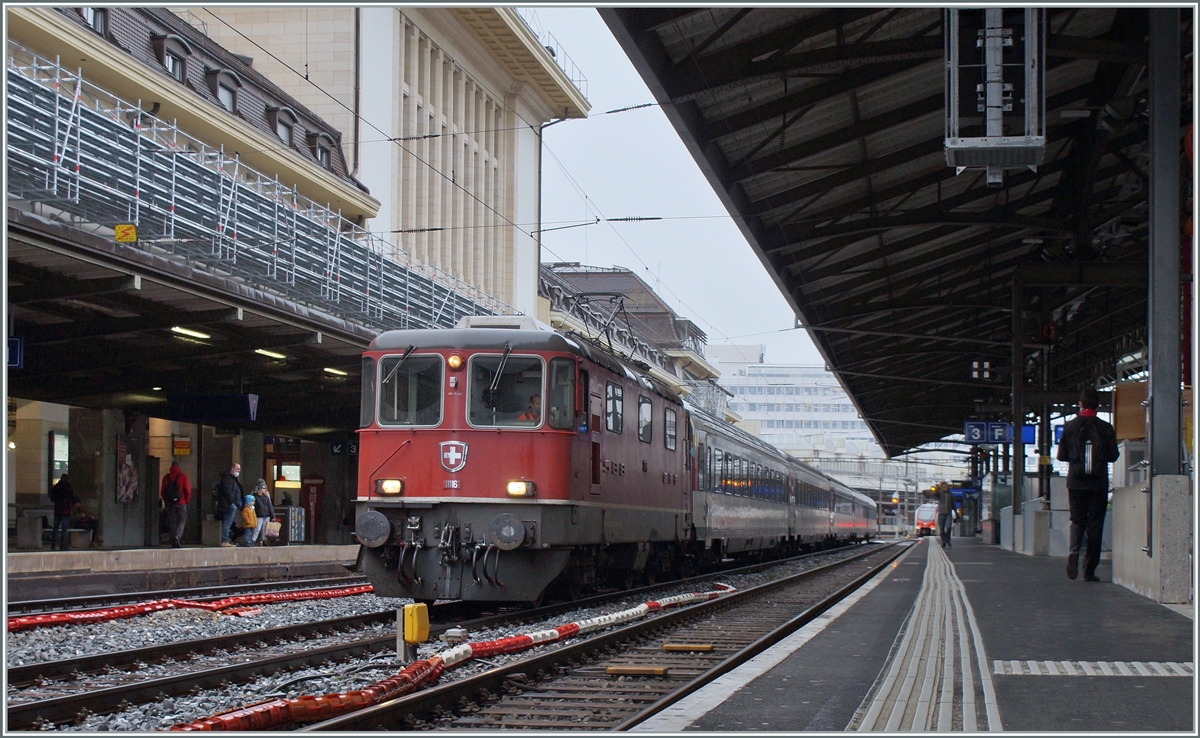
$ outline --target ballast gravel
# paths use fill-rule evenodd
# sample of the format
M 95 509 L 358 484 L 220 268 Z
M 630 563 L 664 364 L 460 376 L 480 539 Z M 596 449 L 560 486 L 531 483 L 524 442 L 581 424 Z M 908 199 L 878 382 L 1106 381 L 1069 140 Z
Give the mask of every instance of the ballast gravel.
M 85 715 L 73 725 L 42 725 L 43 730 L 93 731 L 154 731 L 265 700 L 354 691 L 397 673 L 404 665 L 392 654 L 378 654 L 256 678 L 248 682 L 165 699 L 105 715 Z M 234 627 L 233 633 L 297 623 L 312 619 L 326 619 L 402 606 L 411 600 L 364 595 L 342 599 L 363 601 L 343 604 L 348 608 L 363 607 L 334 614 L 323 608 L 316 614 L 296 612 L 306 606 L 335 604 L 334 600 L 317 603 L 281 603 L 271 606 L 271 625 L 266 624 L 267 613 L 244 618 L 217 615 L 200 611 L 166 611 L 139 619 L 144 621 L 165 616 L 203 615 L 208 617 L 194 622 L 211 628 Z M 552 627 L 626 609 L 651 599 L 707 589 L 706 584 L 665 585 L 659 590 L 594 607 L 580 608 L 539 621 L 527 620 L 505 626 L 471 631 L 470 641 L 485 641 Z M 711 576 L 710 580 L 726 583 L 743 590 L 861 553 L 862 547 L 852 547 L 777 565 L 760 572 Z M 527 658 L 531 652 L 544 653 L 579 641 L 572 639 L 562 642 L 543 644 L 528 652 L 468 661 L 442 674 L 441 682 L 457 681 L 513 661 Z M 427 657 L 447 647 L 443 642 L 432 641 L 420 647 L 418 658 Z M 126 620 L 88 626 L 65 626 L 69 628 L 109 628 Z M 119 644 L 121 635 L 105 635 L 104 643 Z M 12 658 L 12 636 L 38 632 L 10 634 L 10 663 Z M 131 644 L 104 649 L 138 647 Z M 154 624 L 144 623 L 145 627 L 153 632 Z M 173 627 L 169 618 L 162 625 Z M 216 624 L 224 619 L 237 622 Z
M 286 602 L 261 605 L 262 613 L 249 617 L 241 617 L 195 609 L 172 609 L 132 618 L 99 623 L 36 628 L 7 634 L 6 662 L 9 667 L 112 652 L 119 652 L 180 641 L 236 634 L 310 622 L 365 614 L 397 608 L 412 602 L 412 599 L 376 597 L 373 593 L 332 599 L 301 602 Z

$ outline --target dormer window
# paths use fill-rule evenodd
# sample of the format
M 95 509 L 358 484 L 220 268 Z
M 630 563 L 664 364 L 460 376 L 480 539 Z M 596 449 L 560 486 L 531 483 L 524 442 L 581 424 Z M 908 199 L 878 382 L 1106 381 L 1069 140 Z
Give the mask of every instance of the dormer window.
M 268 121 L 279 139 L 288 147 L 292 146 L 294 138 L 294 128 L 299 118 L 288 108 L 282 108 L 268 107 L 267 111 Z
M 210 90 L 224 108 L 232 113 L 237 112 L 237 100 L 238 92 L 242 85 L 240 78 L 234 72 L 224 69 L 208 69 L 206 73 L 206 79 Z
M 324 169 L 331 169 L 332 165 L 332 152 L 336 144 L 332 138 L 326 133 L 308 133 L 308 143 L 311 151 L 314 157 Z
M 107 36 L 108 24 L 108 10 L 101 8 L 80 8 L 80 14 L 91 28 L 102 36 Z
M 155 52 L 160 62 L 169 75 L 177 81 L 183 83 L 187 78 L 187 61 L 192 53 L 191 47 L 181 38 L 172 34 L 165 35 L 155 35 L 151 37 Z
M 164 66 L 170 75 L 178 81 L 182 82 L 184 79 L 184 60 L 178 55 L 170 51 L 166 51 L 164 61 Z

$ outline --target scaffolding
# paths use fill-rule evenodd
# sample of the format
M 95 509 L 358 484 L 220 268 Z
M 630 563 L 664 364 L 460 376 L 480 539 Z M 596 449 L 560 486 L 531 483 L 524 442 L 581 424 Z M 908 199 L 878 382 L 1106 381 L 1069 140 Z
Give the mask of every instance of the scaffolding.
M 9 41 L 7 72 L 7 193 L 10 206 L 22 207 L 80 230 L 111 237 L 117 224 L 136 224 L 138 242 L 127 244 L 148 252 L 184 260 L 192 267 L 223 275 L 371 329 L 453 327 L 463 315 L 515 314 L 514 308 L 435 267 L 414 263 L 405 251 L 272 178 L 255 171 L 220 147 L 216 148 L 143 111 L 141 102 L 129 103 L 84 80 L 79 71 L 72 72 Z

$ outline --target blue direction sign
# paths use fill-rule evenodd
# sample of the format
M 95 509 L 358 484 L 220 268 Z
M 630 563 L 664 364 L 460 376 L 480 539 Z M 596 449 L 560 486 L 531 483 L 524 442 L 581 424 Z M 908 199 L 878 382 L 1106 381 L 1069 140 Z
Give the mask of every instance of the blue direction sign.
M 7 339 L 8 352 L 7 359 L 7 368 L 23 368 L 23 339 L 13 337 Z
M 985 421 L 964 421 L 964 436 L 967 444 L 978 444 L 989 443 L 988 430 L 988 423 Z
M 1062 425 L 1055 425 L 1054 428 L 1054 444 L 1056 445 L 1060 444 L 1064 426 Z

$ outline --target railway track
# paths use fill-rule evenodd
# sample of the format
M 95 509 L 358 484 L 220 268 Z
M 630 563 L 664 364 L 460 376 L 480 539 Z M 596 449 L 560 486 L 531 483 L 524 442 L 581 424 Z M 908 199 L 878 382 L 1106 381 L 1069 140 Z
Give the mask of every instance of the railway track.
M 241 683 L 253 678 L 395 651 L 394 609 L 374 613 L 211 638 L 189 640 L 112 653 L 9 667 L 7 671 L 9 725 L 17 730 L 79 721 L 92 714 L 107 714 L 124 707 L 158 701 L 165 696 L 194 695 L 203 690 Z M 438 602 L 430 610 L 433 638 L 456 624 L 473 630 L 532 622 L 579 608 L 601 606 L 611 601 L 662 591 L 664 587 L 686 585 L 738 574 L 750 574 L 785 564 L 844 553 L 824 551 L 780 561 L 752 565 L 678 581 L 532 609 L 504 609 L 481 618 L 476 609 L 457 602 Z M 363 632 L 382 628 L 387 632 L 371 636 Z
M 58 598 L 51 600 L 30 600 L 7 602 L 7 612 L 9 616 L 47 614 L 100 608 L 161 599 L 191 599 L 203 602 L 238 595 L 306 589 L 346 587 L 367 584 L 367 580 L 359 574 L 341 577 L 327 577 L 256 583 L 217 585 L 205 587 L 92 595 L 69 598 Z
M 410 730 L 583 729 L 628 729 L 777 643 L 858 588 L 908 548 L 894 544 L 715 600 L 673 611 L 550 652 L 513 662 L 460 681 L 447 683 L 350 714 L 301 728 L 313 731 Z

